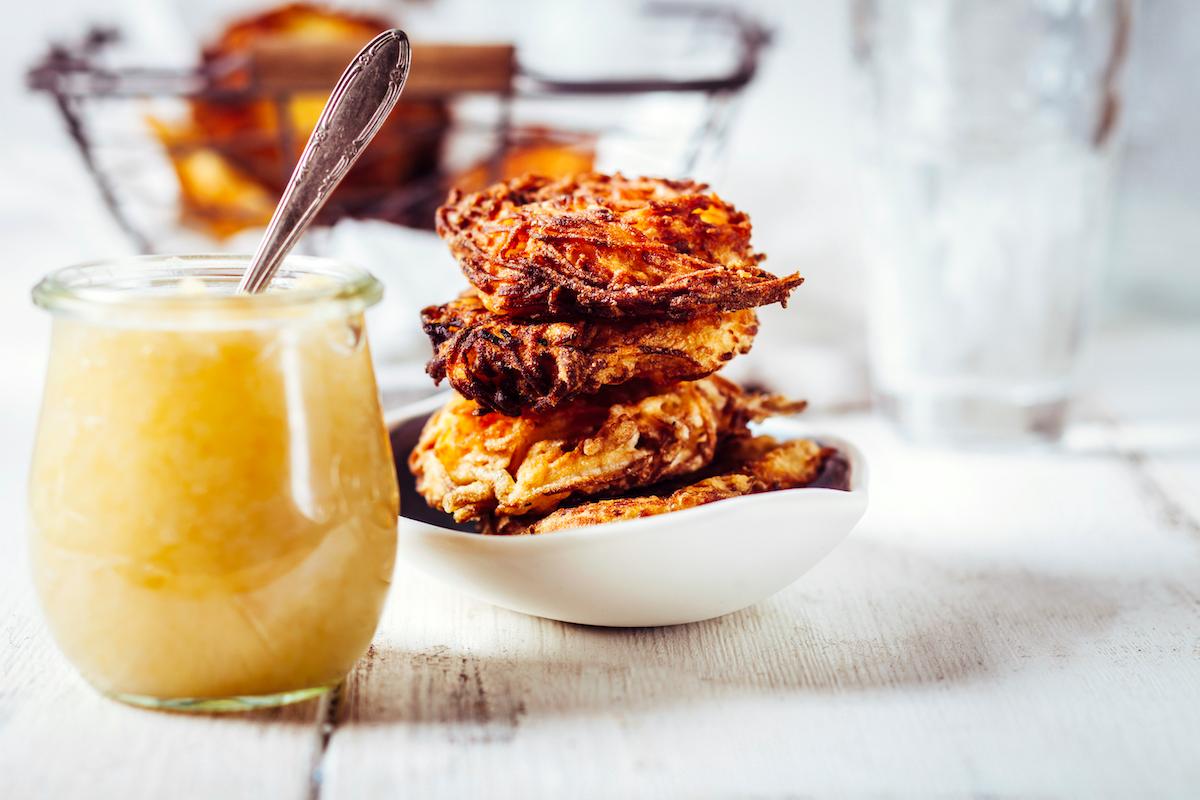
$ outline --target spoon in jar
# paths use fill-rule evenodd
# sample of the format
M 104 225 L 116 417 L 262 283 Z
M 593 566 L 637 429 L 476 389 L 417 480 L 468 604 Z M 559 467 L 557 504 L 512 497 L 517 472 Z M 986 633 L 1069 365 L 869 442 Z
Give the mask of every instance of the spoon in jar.
M 390 29 L 378 35 L 358 53 L 336 84 L 281 197 L 257 250 L 238 287 L 238 293 L 258 293 L 266 288 L 286 256 L 331 194 L 376 134 L 401 95 L 411 65 L 411 49 L 406 34 L 398 29 Z

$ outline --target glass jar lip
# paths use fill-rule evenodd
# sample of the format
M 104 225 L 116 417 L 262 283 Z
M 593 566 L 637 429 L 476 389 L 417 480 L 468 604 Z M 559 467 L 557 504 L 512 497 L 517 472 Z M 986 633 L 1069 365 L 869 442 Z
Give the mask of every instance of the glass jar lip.
M 206 310 L 239 312 L 242 316 L 296 315 L 312 308 L 332 309 L 341 314 L 356 313 L 379 302 L 384 291 L 381 282 L 367 270 L 333 259 L 292 254 L 285 259 L 267 291 L 252 295 L 238 295 L 232 291 L 253 257 L 245 254 L 161 254 L 120 257 L 85 262 L 58 269 L 45 276 L 31 291 L 34 304 L 53 313 L 77 316 L 103 316 L 141 312 Z M 162 291 L 187 287 L 189 281 L 198 284 L 197 291 Z M 222 287 L 228 291 L 203 291 L 206 286 Z

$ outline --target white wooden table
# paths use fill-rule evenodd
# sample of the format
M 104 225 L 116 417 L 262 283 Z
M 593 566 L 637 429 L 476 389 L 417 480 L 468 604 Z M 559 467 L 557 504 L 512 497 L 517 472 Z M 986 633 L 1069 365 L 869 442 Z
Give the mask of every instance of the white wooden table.
M 15 81 L 0 84 L 8 136 L 24 135 L 0 153 L 0 237 L 6 262 L 0 273 L 0 787 L 0 800 L 59 797 L 131 798 L 596 797 L 994 796 L 1193 797 L 1200 795 L 1200 327 L 1124 324 L 1103 332 L 1085 375 L 1079 423 L 1062 451 L 972 456 L 911 449 L 862 412 L 812 422 L 861 443 L 872 465 L 872 507 L 855 535 L 803 580 L 761 605 L 715 621 L 668 629 L 604 631 L 533 619 L 474 602 L 399 566 L 387 612 L 373 647 L 333 702 L 236 717 L 151 714 L 104 700 L 82 684 L 55 650 L 38 616 L 24 561 L 24 483 L 45 348 L 46 321 L 29 308 L 26 290 L 39 273 L 73 261 L 121 251 L 127 245 L 108 228 L 47 104 L 29 101 Z M 811 281 L 793 307 L 799 320 L 861 313 L 858 278 L 843 254 L 857 228 L 840 194 L 839 124 L 846 37 L 841 3 L 779 4 L 789 26 L 746 108 L 724 190 L 754 214 L 759 246 L 785 265 L 802 265 Z M 98 15 L 99 2 L 31 4 L 0 36 L 0 63 L 11 78 L 45 40 Z M 771 321 L 759 341 L 808 342 L 813 338 Z M 797 186 L 782 203 L 770 193 Z
M 1088 371 L 1081 417 L 1063 451 L 1019 454 L 955 454 L 907 447 L 867 415 L 830 416 L 818 424 L 861 443 L 873 467 L 872 508 L 856 533 L 807 577 L 762 605 L 717 620 L 667 629 L 598 630 L 526 617 L 467 599 L 399 565 L 387 612 L 373 647 L 332 701 L 237 717 L 159 715 L 106 701 L 86 687 L 57 653 L 42 626 L 26 578 L 20 531 L 22 467 L 6 454 L 3 518 L 9 520 L 0 581 L 0 797 L 321 797 L 964 796 L 1188 797 L 1200 792 L 1200 393 L 1197 383 L 1200 327 L 1134 326 L 1108 330 Z M 5 441 L 25 441 L 29 420 L 8 418 Z

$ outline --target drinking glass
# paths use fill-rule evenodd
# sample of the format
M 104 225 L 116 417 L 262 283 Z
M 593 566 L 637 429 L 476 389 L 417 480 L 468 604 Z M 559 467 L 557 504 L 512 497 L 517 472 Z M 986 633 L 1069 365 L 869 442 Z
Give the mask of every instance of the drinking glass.
M 855 54 L 868 120 L 863 158 L 867 217 L 863 246 L 872 271 L 868 309 L 871 375 L 880 407 L 910 438 L 958 443 L 1008 443 L 1058 439 L 1063 430 L 1073 374 L 1089 320 L 1098 263 L 1104 250 L 1119 106 L 1119 80 L 1130 22 L 1130 5 L 1123 0 L 861 0 L 852 7 Z
M 32 569 L 44 615 L 63 653 L 96 688 L 121 701 L 174 710 L 229 710 L 274 705 L 311 697 L 338 683 L 366 649 L 378 623 L 395 556 L 398 489 L 364 330 L 363 311 L 382 295 L 378 281 L 363 271 L 321 259 L 288 258 L 269 291 L 252 296 L 233 293 L 249 259 L 236 256 L 142 257 L 68 268 L 48 276 L 34 289 L 34 300 L 53 316 L 52 343 L 29 488 Z

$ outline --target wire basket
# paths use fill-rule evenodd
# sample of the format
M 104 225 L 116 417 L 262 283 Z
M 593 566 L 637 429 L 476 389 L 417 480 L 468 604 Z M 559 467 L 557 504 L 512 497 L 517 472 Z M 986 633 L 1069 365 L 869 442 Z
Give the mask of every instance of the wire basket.
M 637 22 L 659 49 L 705 55 L 705 66 L 719 60 L 717 69 L 657 64 L 652 74 L 557 75 L 524 61 L 512 45 L 414 43 L 414 68 L 399 109 L 324 210 L 317 223 L 328 225 L 347 217 L 385 220 L 408 227 L 431 228 L 434 209 L 451 187 L 480 188 L 495 180 L 526 172 L 564 174 L 593 168 L 670 176 L 708 176 L 718 162 L 740 93 L 753 79 L 769 32 L 758 22 L 724 6 L 648 5 Z M 358 46 L 306 47 L 303 54 L 265 47 L 226 58 L 207 58 L 192 68 L 162 68 L 121 62 L 123 44 L 117 31 L 96 29 L 77 42 L 55 45 L 28 71 L 29 87 L 50 94 L 113 219 L 141 252 L 237 247 L 237 233 L 264 225 L 309 133 L 302 116 L 314 119 L 323 99 Z M 236 124 L 248 114 L 268 115 L 272 124 Z

